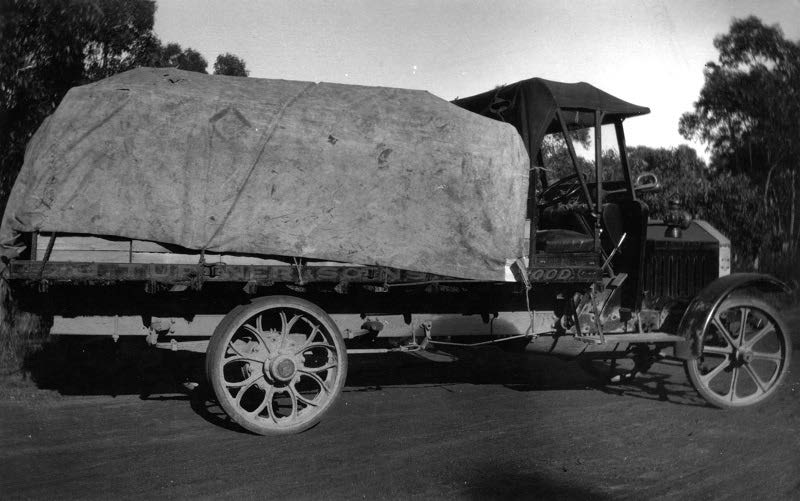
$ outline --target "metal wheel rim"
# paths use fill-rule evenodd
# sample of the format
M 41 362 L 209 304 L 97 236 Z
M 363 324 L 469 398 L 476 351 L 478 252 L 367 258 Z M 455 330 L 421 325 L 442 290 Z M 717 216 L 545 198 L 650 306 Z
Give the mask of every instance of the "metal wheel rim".
M 703 339 L 703 350 L 701 356 L 689 364 L 694 380 L 717 404 L 730 407 L 753 405 L 771 396 L 779 386 L 790 356 L 787 334 L 769 312 L 756 306 L 745 304 L 723 305 L 713 316 Z
M 343 367 L 343 350 L 336 345 L 334 334 L 313 314 L 298 308 L 281 306 L 263 310 L 251 315 L 230 330 L 217 361 L 222 391 L 218 398 L 223 398 L 236 414 L 257 427 L 276 430 L 301 427 L 321 415 L 334 399 Z

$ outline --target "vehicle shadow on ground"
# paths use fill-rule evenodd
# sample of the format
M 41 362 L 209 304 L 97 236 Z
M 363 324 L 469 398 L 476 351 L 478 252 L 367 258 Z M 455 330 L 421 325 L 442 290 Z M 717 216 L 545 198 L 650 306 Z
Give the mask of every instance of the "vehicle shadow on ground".
M 585 371 L 577 361 L 568 361 L 556 357 L 524 352 L 508 352 L 492 347 L 477 349 L 462 349 L 454 351 L 459 361 L 448 363 L 427 362 L 401 354 L 393 354 L 377 356 L 350 356 L 347 385 L 344 391 L 381 391 L 412 386 L 434 386 L 446 390 L 449 385 L 463 384 L 500 385 L 512 390 L 526 392 L 561 390 L 597 390 L 613 395 L 660 401 L 670 404 L 697 406 L 709 406 L 706 402 L 696 394 L 676 361 L 656 363 L 648 372 L 623 383 L 610 384 L 603 378 Z
M 39 388 L 58 391 L 61 395 L 108 395 L 112 396 L 136 394 L 143 398 L 173 399 L 178 398 L 187 399 L 184 383 L 204 380 L 203 367 L 204 355 L 190 352 L 172 352 L 148 347 L 142 339 L 120 339 L 117 343 L 108 337 L 54 337 L 26 357 L 22 368 L 24 375 L 34 381 Z
M 519 471 L 519 466 L 512 461 L 504 461 L 500 461 L 477 465 L 466 474 L 462 472 L 456 473 L 458 479 L 468 478 L 463 488 L 468 499 L 484 500 L 489 499 L 547 499 L 570 500 L 603 500 L 614 499 L 610 495 L 594 490 L 587 486 L 578 485 L 580 480 L 571 476 L 569 481 L 559 480 L 535 471 Z M 567 473 L 570 469 L 565 465 L 561 465 L 561 471 Z
M 444 389 L 460 384 L 497 385 L 516 391 L 594 390 L 625 397 L 662 401 L 666 404 L 707 406 L 696 394 L 680 370 L 658 363 L 647 373 L 623 384 L 609 386 L 597 377 L 584 371 L 577 362 L 524 352 L 507 352 L 494 347 L 476 349 L 455 349 L 457 361 L 445 363 L 422 360 L 401 353 L 350 356 L 345 392 L 364 392 L 428 386 Z M 174 352 L 150 348 L 140 339 L 123 339 L 63 337 L 52 340 L 26 358 L 23 371 L 39 388 L 54 390 L 64 395 L 137 395 L 146 400 L 187 400 L 197 414 L 217 426 L 243 431 L 224 414 L 205 381 L 204 353 Z

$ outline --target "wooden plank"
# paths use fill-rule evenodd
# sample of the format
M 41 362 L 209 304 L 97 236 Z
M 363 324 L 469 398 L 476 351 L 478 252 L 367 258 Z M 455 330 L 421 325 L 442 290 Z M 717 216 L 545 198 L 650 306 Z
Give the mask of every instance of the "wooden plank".
M 191 285 L 197 281 L 198 272 L 202 273 L 203 282 L 222 283 L 226 282 L 249 283 L 266 286 L 278 283 L 348 282 L 381 284 L 386 283 L 408 283 L 461 280 L 429 273 L 374 266 L 305 266 L 299 267 L 292 265 L 271 266 L 249 265 L 197 266 L 197 264 L 68 262 L 52 261 L 46 262 L 16 260 L 11 262 L 9 268 L 9 280 L 36 280 L 45 279 L 55 282 L 85 283 L 90 282 L 144 282 L 153 281 L 158 283 Z
M 133 252 L 132 257 L 132 263 L 156 263 L 179 264 L 197 264 L 200 259 L 200 254 L 189 254 L 146 252 Z M 263 265 L 268 266 L 283 265 L 287 265 L 286 262 L 270 259 L 266 259 L 253 256 L 238 256 L 206 254 L 205 259 L 207 264 L 219 263 L 220 262 L 232 265 Z
M 62 249 L 58 250 L 53 249 L 49 261 L 66 262 L 81 262 L 126 263 L 130 261 L 130 254 L 128 250 L 66 250 Z M 46 249 L 39 248 L 37 254 L 37 260 L 41 261 L 44 257 Z
M 198 264 L 200 257 L 200 252 L 178 253 L 156 242 L 81 235 L 57 235 L 50 258 L 54 262 L 88 262 L 119 263 Z M 231 265 L 248 265 L 281 266 L 293 265 L 290 258 L 282 260 L 251 255 L 241 255 L 221 254 L 209 252 L 204 255 L 207 264 L 220 262 Z M 50 235 L 40 235 L 35 260 L 42 260 L 51 237 Z M 325 261 L 309 261 L 303 260 L 303 266 L 346 266 L 357 267 L 362 265 Z
M 211 254 L 207 253 L 205 257 L 206 264 L 223 263 L 227 265 L 249 265 L 272 266 L 293 266 L 294 264 L 288 261 L 264 258 L 253 256 L 220 254 Z M 189 254 L 146 252 L 133 252 L 132 257 L 132 263 L 156 263 L 179 264 L 197 264 L 200 258 L 200 254 Z M 324 266 L 337 266 L 360 267 L 364 265 L 323 261 L 321 262 L 303 262 L 303 266 L 315 267 Z
M 62 235 L 57 235 L 53 247 L 53 251 L 63 250 L 76 251 L 74 250 L 95 251 L 122 251 L 129 252 L 131 244 L 130 239 L 110 239 L 102 237 L 90 236 Z M 51 239 L 51 235 L 41 234 L 38 238 L 38 247 L 41 249 L 42 256 Z
M 197 264 L 200 258 L 199 254 L 175 254 L 151 252 L 134 252 L 132 255 L 132 263 L 149 263 L 172 264 Z

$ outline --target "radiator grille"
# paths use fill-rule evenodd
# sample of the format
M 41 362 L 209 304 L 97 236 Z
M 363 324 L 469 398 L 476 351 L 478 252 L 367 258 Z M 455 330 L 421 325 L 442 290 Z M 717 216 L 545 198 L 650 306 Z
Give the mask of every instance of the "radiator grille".
M 670 247 L 664 248 L 657 246 L 652 242 L 648 242 L 644 273 L 645 277 L 643 290 L 646 296 L 650 298 L 691 298 L 717 277 L 719 272 L 717 248 L 704 247 L 691 249 Z

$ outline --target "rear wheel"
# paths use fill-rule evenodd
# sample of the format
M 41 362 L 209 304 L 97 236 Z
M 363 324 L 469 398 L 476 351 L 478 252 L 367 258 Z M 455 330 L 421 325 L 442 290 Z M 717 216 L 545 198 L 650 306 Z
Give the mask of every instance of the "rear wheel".
M 788 371 L 792 349 L 790 335 L 774 308 L 761 300 L 753 298 L 726 299 L 714 313 L 703 336 L 703 348 L 700 357 L 685 361 L 687 376 L 700 395 L 710 403 L 721 408 L 740 407 L 761 403 L 774 395 Z
M 346 347 L 337 326 L 323 310 L 308 301 L 290 296 L 273 296 L 255 300 L 249 304 L 237 307 L 226 316 L 216 329 L 211 339 L 206 357 L 206 370 L 215 394 L 221 406 L 234 421 L 251 432 L 267 435 L 294 433 L 308 429 L 318 423 L 337 398 L 345 382 L 347 369 Z

